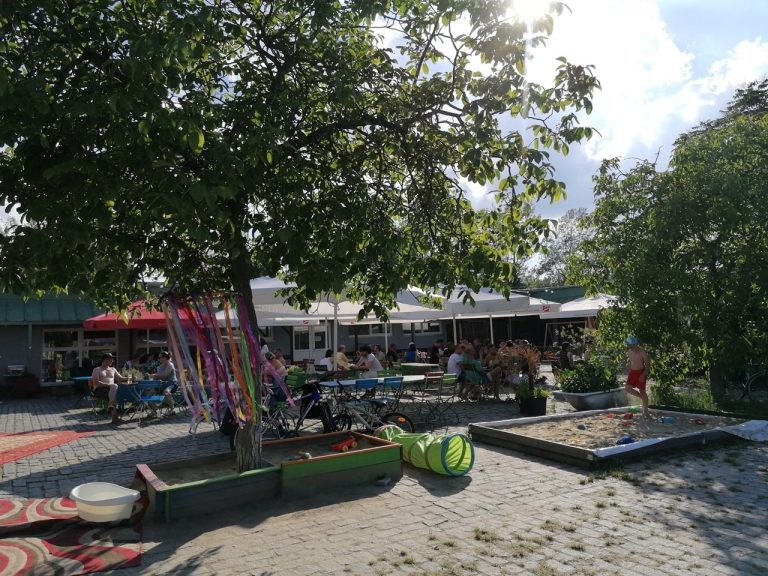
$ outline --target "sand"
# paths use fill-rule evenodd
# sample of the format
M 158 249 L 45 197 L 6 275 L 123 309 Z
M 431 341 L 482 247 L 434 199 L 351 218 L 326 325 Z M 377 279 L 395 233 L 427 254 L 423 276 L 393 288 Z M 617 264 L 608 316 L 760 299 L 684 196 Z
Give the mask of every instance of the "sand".
M 238 473 L 234 451 L 231 455 L 225 455 L 220 459 L 208 461 L 203 465 L 186 466 L 181 462 L 166 468 L 164 464 L 152 470 L 161 481 L 170 486 L 231 475 Z M 300 459 L 306 453 L 313 457 L 343 454 L 331 449 L 330 445 L 348 436 L 344 435 L 334 435 L 333 439 L 324 438 L 310 435 L 302 438 L 302 442 L 281 443 L 275 446 L 270 446 L 268 441 L 264 446 L 262 456 L 262 467 L 269 467 L 285 461 Z M 348 449 L 347 453 L 378 446 L 363 438 L 359 438 L 357 447 Z
M 645 439 L 675 437 L 690 433 L 700 432 L 743 422 L 742 420 L 718 416 L 694 415 L 670 412 L 652 411 L 652 418 L 645 418 L 638 414 L 606 412 L 594 415 L 538 422 L 508 428 L 508 430 L 518 434 L 578 447 L 593 449 L 615 445 L 617 440 L 623 436 L 630 435 L 637 441 Z M 673 423 L 665 423 L 660 420 L 662 416 L 675 419 Z M 625 415 L 632 417 L 625 419 Z

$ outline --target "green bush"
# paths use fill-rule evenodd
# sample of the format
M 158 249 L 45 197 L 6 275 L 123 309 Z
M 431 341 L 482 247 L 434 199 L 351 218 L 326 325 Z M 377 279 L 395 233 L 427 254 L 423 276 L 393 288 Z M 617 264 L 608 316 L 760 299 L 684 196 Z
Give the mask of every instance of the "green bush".
M 547 398 L 550 394 L 548 390 L 542 386 L 546 384 L 546 377 L 540 377 L 534 381 L 532 386 L 527 379 L 520 383 L 516 391 L 516 399 L 523 400 L 534 398 Z
M 607 391 L 618 387 L 618 382 L 616 372 L 610 368 L 593 362 L 576 363 L 573 369 L 563 370 L 560 382 L 560 387 L 563 392 L 570 393 L 581 393 Z

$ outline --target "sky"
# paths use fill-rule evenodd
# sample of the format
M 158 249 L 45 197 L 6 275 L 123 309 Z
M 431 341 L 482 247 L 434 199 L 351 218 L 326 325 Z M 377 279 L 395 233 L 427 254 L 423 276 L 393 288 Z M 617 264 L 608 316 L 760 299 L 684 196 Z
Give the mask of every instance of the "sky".
M 555 57 L 565 56 L 574 64 L 593 65 L 603 88 L 594 96 L 594 113 L 583 117 L 582 123 L 596 128 L 600 133 L 587 143 L 572 147 L 568 157 L 555 159 L 556 178 L 566 183 L 567 199 L 556 203 L 538 203 L 537 212 L 546 217 L 557 218 L 571 208 L 593 208 L 591 180 L 603 158 L 620 157 L 631 167 L 639 158 L 652 160 L 658 156 L 660 168 L 665 167 L 675 139 L 704 120 L 716 118 L 730 100 L 736 88 L 768 75 L 768 0 L 564 0 L 571 9 L 555 19 L 554 32 L 545 49 L 537 49 L 528 68 L 531 80 L 548 85 Z M 488 206 L 489 198 L 484 188 L 466 183 L 476 206 Z M 547 4 L 547 0 L 522 0 L 523 8 L 533 12 Z

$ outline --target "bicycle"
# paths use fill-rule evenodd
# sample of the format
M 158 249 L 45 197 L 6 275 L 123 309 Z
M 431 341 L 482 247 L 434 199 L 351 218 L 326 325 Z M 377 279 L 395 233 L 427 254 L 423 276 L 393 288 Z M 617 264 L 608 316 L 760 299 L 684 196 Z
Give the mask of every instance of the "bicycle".
M 335 429 L 340 431 L 351 430 L 354 423 L 357 430 L 372 434 L 379 427 L 390 424 L 397 425 L 406 432 L 415 432 L 415 427 L 411 419 L 403 413 L 395 412 L 380 413 L 388 404 L 388 399 L 381 399 L 364 397 L 358 398 L 345 391 L 341 391 L 337 401 L 335 414 L 332 421 Z
M 737 400 L 742 401 L 747 400 L 758 403 L 768 403 L 768 368 L 763 365 L 755 364 L 751 364 L 747 366 L 747 370 L 743 378 L 731 382 L 731 387 L 739 396 Z

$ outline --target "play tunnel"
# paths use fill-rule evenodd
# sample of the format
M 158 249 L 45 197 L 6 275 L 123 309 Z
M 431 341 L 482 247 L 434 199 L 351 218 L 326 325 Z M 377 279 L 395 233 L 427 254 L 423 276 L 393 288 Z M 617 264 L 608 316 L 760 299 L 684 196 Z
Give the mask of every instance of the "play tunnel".
M 377 430 L 376 435 L 380 438 L 401 444 L 403 448 L 403 457 L 405 461 L 417 467 L 427 469 L 437 473 L 457 477 L 467 474 L 472 468 L 474 463 L 474 448 L 470 439 L 465 434 L 452 434 L 437 436 L 430 433 L 407 433 L 397 426 L 393 425 L 386 425 Z

